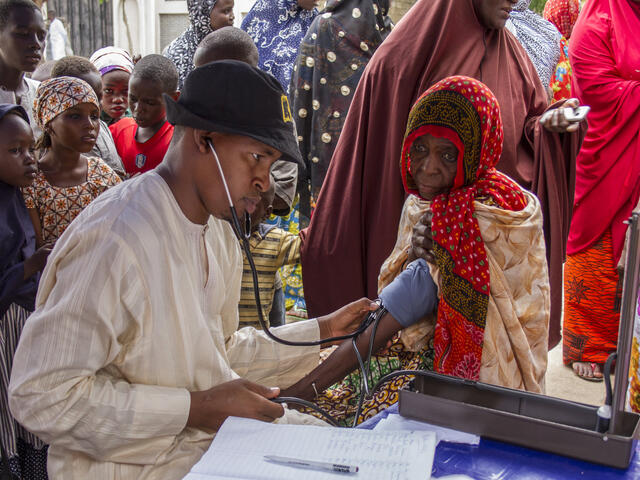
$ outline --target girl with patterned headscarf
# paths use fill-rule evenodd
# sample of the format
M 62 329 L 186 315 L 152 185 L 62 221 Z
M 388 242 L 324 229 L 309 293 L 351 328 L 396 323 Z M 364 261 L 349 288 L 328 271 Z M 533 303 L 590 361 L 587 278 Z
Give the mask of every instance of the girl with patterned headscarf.
M 164 55 L 173 61 L 179 73 L 179 84 L 177 88 L 181 89 L 188 74 L 194 69 L 193 60 L 195 52 L 199 44 L 209 33 L 220 28 L 233 25 L 234 17 L 233 10 L 234 0 L 188 0 L 187 3 L 190 25 L 180 36 L 173 40 L 163 52 Z
M 93 88 L 81 79 L 64 76 L 50 79 L 40 84 L 34 104 L 34 116 L 43 132 L 36 147 L 45 151 L 38 162 L 36 175 L 33 185 L 23 189 L 25 203 L 34 224 L 38 245 L 53 243 L 57 240 L 71 222 L 91 201 L 108 188 L 122 182 L 117 174 L 100 158 L 85 156 L 94 146 L 99 131 L 99 103 Z
M 550 294 L 540 204 L 536 197 L 495 168 L 502 153 L 503 131 L 499 105 L 493 93 L 482 83 L 469 77 L 453 76 L 436 83 L 417 100 L 410 112 L 401 155 L 401 174 L 407 196 L 401 217 L 396 246 L 381 268 L 379 279 L 380 296 L 393 318 L 383 317 L 377 328 L 376 345 L 383 346 L 398 330 L 405 327 L 386 355 L 377 357 L 372 363 L 375 373 L 385 374 L 394 369 L 427 369 L 440 373 L 533 392 L 543 392 L 546 368 Z M 415 272 L 410 272 L 411 280 L 406 279 L 416 257 L 427 260 L 429 274 L 437 287 L 437 310 L 424 317 L 409 316 L 394 307 L 398 291 L 415 290 Z M 326 387 L 356 366 L 348 344 L 332 356 L 306 378 L 281 394 L 314 398 L 315 390 Z M 318 405 L 343 418 L 353 415 L 360 387 L 359 373 L 353 373 L 341 383 L 318 396 Z M 399 376 L 364 403 L 361 421 L 396 402 L 398 390 L 410 380 Z M 411 297 L 429 301 L 422 293 L 412 291 Z M 391 288 L 403 276 L 403 288 Z

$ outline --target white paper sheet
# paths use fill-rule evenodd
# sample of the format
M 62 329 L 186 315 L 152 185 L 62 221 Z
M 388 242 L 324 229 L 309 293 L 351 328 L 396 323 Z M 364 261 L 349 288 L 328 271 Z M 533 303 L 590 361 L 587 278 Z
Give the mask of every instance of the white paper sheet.
M 227 478 L 264 480 L 271 479 L 283 480 L 304 478 L 310 480 L 338 479 L 395 480 L 430 480 L 436 442 L 435 432 L 418 432 L 378 431 L 303 425 L 277 425 L 244 418 L 230 417 L 224 423 L 208 450 L 184 480 L 206 480 Z M 263 455 L 276 455 L 302 459 L 355 465 L 360 468 L 357 474 L 346 474 L 297 468 L 265 461 Z
M 443 441 L 473 445 L 478 445 L 480 440 L 479 436 L 443 427 L 437 426 L 422 422 L 405 418 L 398 414 L 389 414 L 386 418 L 382 420 L 375 426 L 374 431 L 431 431 L 436 434 L 437 442 Z

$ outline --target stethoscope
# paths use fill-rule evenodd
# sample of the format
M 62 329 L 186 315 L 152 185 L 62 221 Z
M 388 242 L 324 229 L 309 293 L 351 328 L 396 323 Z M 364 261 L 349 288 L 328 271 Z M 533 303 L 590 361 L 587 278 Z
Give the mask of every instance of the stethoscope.
M 358 328 L 350 334 L 322 339 L 314 341 L 290 341 L 276 336 L 270 329 L 264 319 L 259 293 L 257 272 L 250 248 L 249 240 L 251 233 L 251 222 L 250 215 L 245 211 L 245 227 L 241 228 L 240 222 L 232 200 L 224 172 L 211 138 L 205 138 L 216 163 L 223 184 L 231 215 L 231 226 L 236 236 L 241 243 L 252 273 L 254 295 L 258 314 L 258 319 L 262 329 L 267 336 L 278 343 L 290 346 L 315 346 L 344 340 L 351 339 L 362 375 L 362 392 L 354 422 L 354 426 L 358 420 L 365 395 L 369 397 L 385 382 L 397 374 L 407 374 L 407 371 L 392 372 L 381 379 L 372 390 L 369 386 L 370 369 L 368 367 L 370 363 L 377 326 L 382 317 L 388 312 L 379 300 L 380 308 L 373 312 L 369 313 Z M 305 400 L 292 397 L 279 397 L 272 400 L 278 403 L 298 403 L 314 410 L 322 415 L 334 426 L 339 426 L 337 422 L 333 417 L 316 405 Z M 373 328 L 370 338 L 366 365 L 361 356 L 356 344 L 357 337 L 373 324 Z
M 293 346 L 315 346 L 344 340 L 356 337 L 366 330 L 371 323 L 368 319 L 369 315 L 356 331 L 347 335 L 326 338 L 315 341 L 301 342 L 295 342 L 283 339 L 278 337 L 271 332 L 264 319 L 261 303 L 259 295 L 257 270 L 250 249 L 249 240 L 251 233 L 251 222 L 250 215 L 245 212 L 245 228 L 241 228 L 239 219 L 231 197 L 223 170 L 217 153 L 210 138 L 206 138 L 207 143 L 215 159 L 217 167 L 221 177 L 230 210 L 232 227 L 236 236 L 241 243 L 252 272 L 254 293 L 260 325 L 264 332 L 273 340 L 286 345 Z

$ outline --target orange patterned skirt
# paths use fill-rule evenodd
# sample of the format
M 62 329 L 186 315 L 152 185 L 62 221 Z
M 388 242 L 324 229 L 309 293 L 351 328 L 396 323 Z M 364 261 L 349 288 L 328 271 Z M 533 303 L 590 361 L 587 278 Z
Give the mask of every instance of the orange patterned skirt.
M 585 362 L 604 363 L 609 355 L 616 350 L 620 312 L 621 282 L 614 263 L 611 234 L 608 229 L 596 244 L 576 254 L 567 256 L 564 273 L 564 314 L 563 337 L 563 362 L 568 365 L 574 362 Z

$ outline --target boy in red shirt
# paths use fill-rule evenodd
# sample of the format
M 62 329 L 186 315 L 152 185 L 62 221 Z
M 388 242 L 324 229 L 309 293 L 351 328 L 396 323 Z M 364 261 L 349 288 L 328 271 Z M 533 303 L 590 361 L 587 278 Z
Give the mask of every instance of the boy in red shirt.
M 163 92 L 177 100 L 178 71 L 170 60 L 160 55 L 152 54 L 142 58 L 135 66 L 129 82 L 129 103 L 133 116 L 132 118 L 124 118 L 109 127 L 115 142 L 116 148 L 123 162 L 126 172 L 130 176 L 153 169 L 162 161 L 173 135 L 173 127 L 166 119 L 165 103 L 162 96 Z

